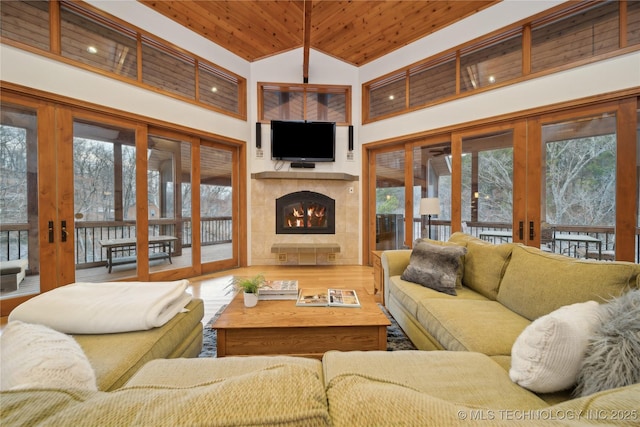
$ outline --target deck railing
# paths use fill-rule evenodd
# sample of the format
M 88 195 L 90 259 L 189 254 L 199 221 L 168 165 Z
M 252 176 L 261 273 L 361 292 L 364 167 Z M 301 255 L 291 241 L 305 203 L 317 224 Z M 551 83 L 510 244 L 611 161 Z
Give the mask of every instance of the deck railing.
M 98 242 L 103 239 L 132 238 L 136 236 L 136 224 L 132 221 L 121 221 L 119 222 L 79 222 L 75 223 L 76 263 L 77 268 L 89 268 L 106 263 L 106 254 Z M 28 258 L 29 238 L 29 224 L 1 224 L 0 229 L 0 261 Z M 202 246 L 228 243 L 232 241 L 232 218 L 227 216 L 203 218 L 200 225 L 200 238 Z M 162 235 L 173 235 L 179 237 L 179 248 L 192 246 L 192 224 L 190 219 L 184 219 L 178 222 L 174 220 L 159 220 L 149 221 L 149 236 Z M 554 226 L 556 233 L 588 235 L 602 241 L 602 251 L 611 251 L 615 249 L 615 231 L 613 227 Z M 477 236 L 486 231 L 504 231 L 511 230 L 511 225 L 504 223 L 467 223 L 466 233 Z M 431 237 L 438 240 L 448 240 L 451 233 L 450 221 L 431 220 Z M 420 220 L 416 219 L 413 224 L 413 240 L 426 235 L 427 230 Z M 640 237 L 636 231 L 636 251 L 635 262 L 640 264 Z M 556 252 L 561 253 L 563 248 L 556 244 Z
M 106 251 L 102 249 L 99 241 L 105 239 L 136 238 L 136 223 L 132 221 L 84 222 L 75 222 L 75 262 L 77 268 L 89 268 L 106 264 Z M 0 260 L 4 261 L 27 258 L 29 249 L 29 231 L 28 224 L 7 224 L 0 226 Z M 190 219 L 174 220 L 165 219 L 161 220 L 150 220 L 148 230 L 149 236 L 166 235 L 178 236 L 179 240 L 173 251 L 179 253 L 183 247 L 191 247 L 193 242 L 192 229 L 192 223 Z M 202 246 L 228 243 L 232 241 L 232 216 L 202 218 L 200 224 L 200 240 Z
M 596 238 L 602 242 L 601 247 L 601 251 L 613 251 L 615 248 L 615 231 L 614 227 L 599 227 L 569 226 L 557 225 L 553 227 L 556 233 L 575 235 L 587 235 Z M 511 224 L 503 223 L 492 223 L 480 222 L 474 223 L 468 222 L 464 231 L 468 234 L 479 237 L 482 232 L 499 231 L 512 231 Z M 451 232 L 450 222 L 442 220 L 431 220 L 431 235 L 433 239 L 445 241 L 449 239 Z M 413 241 L 428 234 L 427 229 L 428 225 L 422 223 L 420 219 L 414 219 L 413 228 Z M 640 264 L 640 238 L 636 233 L 636 251 L 635 262 Z M 556 244 L 553 249 L 557 253 L 567 253 L 567 249 L 569 249 L 566 245 Z

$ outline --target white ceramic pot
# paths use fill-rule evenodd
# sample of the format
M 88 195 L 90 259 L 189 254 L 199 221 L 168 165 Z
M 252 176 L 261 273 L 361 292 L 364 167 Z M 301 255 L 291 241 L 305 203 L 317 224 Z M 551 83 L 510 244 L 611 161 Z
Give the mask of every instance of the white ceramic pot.
M 244 292 L 244 305 L 247 307 L 253 307 L 257 305 L 258 301 L 258 294 L 256 293 L 248 293 Z

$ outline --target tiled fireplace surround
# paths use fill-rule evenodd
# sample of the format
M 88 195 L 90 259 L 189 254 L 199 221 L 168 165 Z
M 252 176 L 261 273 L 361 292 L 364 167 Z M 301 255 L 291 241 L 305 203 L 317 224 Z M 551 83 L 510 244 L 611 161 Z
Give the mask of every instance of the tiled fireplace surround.
M 335 260 L 331 260 L 326 253 L 318 253 L 317 264 L 340 265 L 356 265 L 359 261 L 359 232 L 360 226 L 359 215 L 359 188 L 357 178 L 350 175 L 313 173 L 279 172 L 272 173 L 253 174 L 251 181 L 251 264 L 256 265 L 275 265 L 298 264 L 297 254 L 287 254 L 286 261 L 279 261 L 276 254 L 271 253 L 271 246 L 276 243 L 292 244 L 303 243 L 324 243 L 339 244 L 340 252 L 335 254 Z M 298 191 L 311 191 L 327 195 L 335 200 L 335 214 L 336 230 L 335 234 L 275 234 L 275 204 L 278 197 Z

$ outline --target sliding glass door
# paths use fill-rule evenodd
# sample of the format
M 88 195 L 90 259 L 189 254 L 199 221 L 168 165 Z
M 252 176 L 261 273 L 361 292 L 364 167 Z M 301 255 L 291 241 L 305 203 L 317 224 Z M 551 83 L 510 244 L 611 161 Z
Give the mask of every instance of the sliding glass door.
M 74 224 L 66 224 L 69 239 L 73 238 L 75 250 L 74 258 L 76 280 L 90 281 L 97 278 L 96 273 L 108 280 L 136 277 L 136 232 L 137 228 L 136 181 L 136 150 L 135 129 L 89 120 L 75 118 L 73 124 L 73 195 L 74 205 L 73 216 Z
M 237 241 L 234 237 L 237 233 L 233 217 L 233 213 L 237 195 L 234 191 L 234 170 L 237 166 L 237 151 L 223 145 L 204 140 L 200 147 L 200 170 L 199 189 L 200 197 L 199 201 L 200 211 L 200 259 L 202 264 L 226 262 L 235 258 Z
M 405 245 L 405 202 L 406 198 L 405 175 L 405 150 L 405 148 L 375 153 L 375 193 L 374 197 L 375 203 L 375 250 L 399 249 Z

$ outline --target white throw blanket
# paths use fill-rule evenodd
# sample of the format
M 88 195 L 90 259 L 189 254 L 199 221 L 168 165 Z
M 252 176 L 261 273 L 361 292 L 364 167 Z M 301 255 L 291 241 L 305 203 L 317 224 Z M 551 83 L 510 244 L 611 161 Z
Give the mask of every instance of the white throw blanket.
M 186 291 L 188 279 L 170 282 L 124 282 L 76 283 L 64 286 L 39 295 L 18 306 L 10 313 L 9 320 L 19 320 L 29 323 L 43 324 L 61 332 L 73 334 L 92 334 L 115 333 L 149 329 L 163 325 L 177 314 L 182 311 L 192 298 Z

